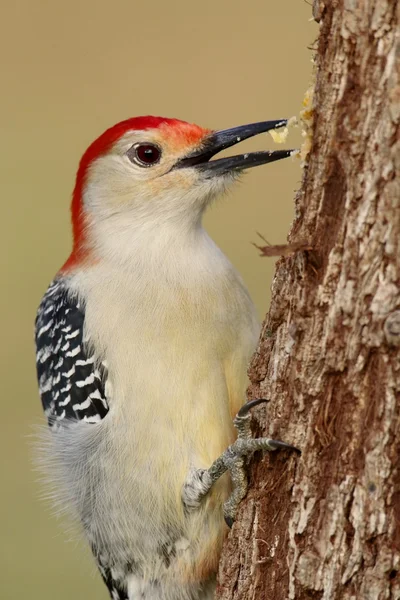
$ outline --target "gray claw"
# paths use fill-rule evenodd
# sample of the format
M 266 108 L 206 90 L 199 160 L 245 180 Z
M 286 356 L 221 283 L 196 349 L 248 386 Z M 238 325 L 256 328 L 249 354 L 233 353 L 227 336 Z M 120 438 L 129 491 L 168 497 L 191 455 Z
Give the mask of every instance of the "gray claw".
M 301 454 L 301 450 L 294 446 L 278 440 L 273 440 L 271 439 L 267 441 L 269 445 L 273 450 L 278 449 L 286 449 L 294 451 L 299 454 Z
M 242 417 L 246 415 L 251 409 L 260 404 L 269 402 L 269 399 L 261 398 L 257 399 L 255 399 L 248 402 L 243 405 L 240 409 L 237 414 L 238 417 Z
M 224 516 L 225 521 L 228 527 L 231 529 L 233 525 L 234 521 L 234 519 L 232 517 L 228 516 Z

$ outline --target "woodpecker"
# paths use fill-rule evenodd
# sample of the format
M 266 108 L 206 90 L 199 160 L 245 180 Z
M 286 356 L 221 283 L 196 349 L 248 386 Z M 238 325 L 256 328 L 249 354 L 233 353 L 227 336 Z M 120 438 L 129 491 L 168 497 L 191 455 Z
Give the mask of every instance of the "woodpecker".
M 44 466 L 54 483 L 55 501 L 71 510 L 81 524 L 113 600 L 209 600 L 214 597 L 217 566 L 224 538 L 235 517 L 237 505 L 246 493 L 245 461 L 254 451 L 294 447 L 268 438 L 251 439 L 249 409 L 262 400 L 243 405 L 247 365 L 260 333 L 255 309 L 239 274 L 201 226 L 204 209 L 248 168 L 289 157 L 292 150 L 263 151 L 213 159 L 216 154 L 246 138 L 287 125 L 285 119 L 255 123 L 217 132 L 175 119 L 148 116 L 131 118 L 110 128 L 91 144 L 80 161 L 71 205 L 73 236 L 73 250 L 42 298 L 36 321 L 37 372 L 42 404 L 50 426 L 42 444 Z

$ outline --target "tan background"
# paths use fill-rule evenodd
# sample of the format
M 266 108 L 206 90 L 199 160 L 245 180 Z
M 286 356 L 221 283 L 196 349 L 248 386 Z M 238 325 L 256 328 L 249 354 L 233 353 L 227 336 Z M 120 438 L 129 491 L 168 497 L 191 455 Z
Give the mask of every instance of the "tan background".
M 70 245 L 69 200 L 78 161 L 86 146 L 109 125 L 133 115 L 153 114 L 180 118 L 217 129 L 259 120 L 280 118 L 297 114 L 311 73 L 311 53 L 307 48 L 316 34 L 309 6 L 304 0 L 204 0 L 193 2 L 186 0 L 123 1 L 87 0 L 16 0 L 2 5 L 0 45 L 1 75 L 0 111 L 1 125 L 0 167 L 2 247 L 1 342 L 1 384 L 0 595 L 1 600 L 33 599 L 50 600 L 107 599 L 107 594 L 92 563 L 87 546 L 77 541 L 77 535 L 51 516 L 47 506 L 39 499 L 40 489 L 30 465 L 29 437 L 34 424 L 43 422 L 34 376 L 33 324 L 36 308 L 47 285 L 67 255 Z M 252 170 L 239 187 L 206 217 L 207 228 L 242 273 L 262 315 L 267 307 L 273 260 L 260 258 L 250 242 L 257 241 L 256 231 L 260 231 L 272 244 L 284 242 L 292 214 L 292 199 L 301 175 L 298 163 L 290 160 Z M 241 146 L 254 149 L 274 146 L 268 135 Z M 293 135 L 288 143 L 298 145 L 300 138 Z

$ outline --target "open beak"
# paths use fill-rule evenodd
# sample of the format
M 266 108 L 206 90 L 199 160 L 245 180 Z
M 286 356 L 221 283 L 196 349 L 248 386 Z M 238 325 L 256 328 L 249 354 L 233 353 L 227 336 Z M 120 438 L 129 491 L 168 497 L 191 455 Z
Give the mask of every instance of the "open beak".
M 234 171 L 239 171 L 260 165 L 276 161 L 290 156 L 293 150 L 263 151 L 242 154 L 218 159 L 214 160 L 210 160 L 214 155 L 246 139 L 265 132 L 285 126 L 287 123 L 287 119 L 281 119 L 250 124 L 210 133 L 204 140 L 202 147 L 193 152 L 177 162 L 174 168 L 194 167 L 199 169 L 209 176 L 225 174 Z

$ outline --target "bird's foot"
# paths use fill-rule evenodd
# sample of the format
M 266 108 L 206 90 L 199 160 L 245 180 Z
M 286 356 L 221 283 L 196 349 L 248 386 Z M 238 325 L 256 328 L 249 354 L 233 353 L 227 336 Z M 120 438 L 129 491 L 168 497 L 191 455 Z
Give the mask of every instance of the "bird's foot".
M 193 470 L 184 486 L 182 497 L 185 507 L 189 510 L 199 506 L 203 498 L 208 492 L 212 486 L 226 471 L 230 471 L 233 487 L 233 491 L 223 507 L 225 521 L 230 528 L 234 521 L 239 503 L 245 496 L 247 492 L 246 457 L 251 457 L 257 450 L 272 451 L 279 449 L 288 449 L 300 453 L 299 449 L 284 442 L 267 438 L 252 438 L 250 424 L 251 418 L 250 411 L 253 407 L 268 401 L 265 399 L 258 399 L 246 403 L 239 411 L 234 420 L 234 424 L 238 432 L 238 439 L 226 449 L 224 453 L 214 461 L 210 468 L 206 470 L 200 469 Z

